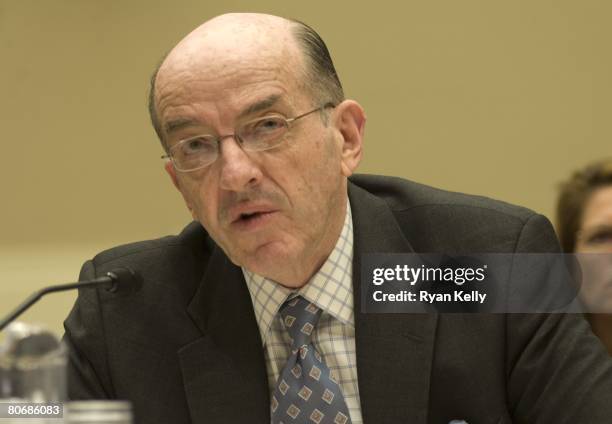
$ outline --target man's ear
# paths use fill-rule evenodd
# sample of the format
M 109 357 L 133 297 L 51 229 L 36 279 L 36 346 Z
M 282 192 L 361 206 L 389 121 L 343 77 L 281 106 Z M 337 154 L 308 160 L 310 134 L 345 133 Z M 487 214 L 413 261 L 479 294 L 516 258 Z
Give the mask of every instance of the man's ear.
M 177 178 L 176 173 L 176 171 L 171 161 L 167 160 L 164 165 L 164 167 L 166 171 L 170 177 L 174 186 L 175 186 L 177 190 L 181 191 L 180 185 Z
M 336 107 L 333 115 L 335 127 L 339 131 L 342 138 L 341 154 L 342 158 L 341 166 L 343 175 L 349 177 L 355 170 L 361 161 L 362 155 L 362 147 L 366 118 L 365 113 L 360 104 L 352 100 L 345 100 Z
M 166 171 L 171 179 L 173 184 L 176 188 L 182 195 L 188 209 L 194 219 L 197 220 L 194 210 L 187 197 L 185 192 L 183 190 L 180 182 L 176 174 L 176 170 L 169 159 L 164 166 Z

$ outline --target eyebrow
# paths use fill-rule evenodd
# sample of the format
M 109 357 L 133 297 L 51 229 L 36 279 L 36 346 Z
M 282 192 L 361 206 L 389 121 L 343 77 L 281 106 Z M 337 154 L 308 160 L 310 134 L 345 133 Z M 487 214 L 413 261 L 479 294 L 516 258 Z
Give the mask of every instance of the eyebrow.
M 612 231 L 612 225 L 606 224 L 602 224 L 598 225 L 595 225 L 581 230 L 583 234 L 586 234 L 590 236 L 597 234 L 600 232 L 607 232 Z
M 275 94 L 267 97 L 250 105 L 241 111 L 238 116 L 238 119 L 248 116 L 267 109 L 271 107 L 281 99 L 281 95 Z M 178 117 L 180 118 L 173 119 L 167 122 L 164 126 L 166 134 L 170 134 L 171 133 L 187 127 L 199 125 L 197 120 L 190 118 Z
M 163 126 L 167 135 L 178 130 L 182 129 L 186 127 L 193 126 L 197 125 L 197 121 L 189 118 L 177 118 L 169 121 Z
M 256 102 L 252 104 L 243 110 L 238 116 L 238 118 L 243 118 L 245 117 L 267 109 L 271 107 L 280 100 L 281 96 L 282 95 L 276 94 L 271 95 L 264 99 Z

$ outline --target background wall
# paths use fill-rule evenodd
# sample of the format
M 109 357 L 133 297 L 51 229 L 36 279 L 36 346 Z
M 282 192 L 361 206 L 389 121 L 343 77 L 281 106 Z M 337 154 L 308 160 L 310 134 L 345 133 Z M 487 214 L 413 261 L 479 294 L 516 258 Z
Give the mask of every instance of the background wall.
M 40 285 L 77 279 L 80 264 L 100 249 L 135 240 L 178 232 L 190 217 L 163 170 L 160 147 L 149 124 L 145 106 L 149 74 L 162 55 L 195 26 L 212 16 L 229 11 L 260 11 L 298 18 L 315 27 L 327 42 L 348 96 L 361 102 L 368 114 L 363 172 L 397 175 L 452 190 L 481 194 L 534 208 L 552 218 L 557 183 L 589 160 L 611 155 L 612 59 L 610 51 L 612 4 L 604 0 L 562 1 L 527 0 L 510 2 L 472 1 L 347 2 L 311 1 L 306 2 L 266 1 L 222 1 L 80 0 L 0 0 L 0 126 L 2 137 L 0 229 L 0 316 Z M 59 333 L 74 295 L 44 299 L 25 319 L 46 322 Z

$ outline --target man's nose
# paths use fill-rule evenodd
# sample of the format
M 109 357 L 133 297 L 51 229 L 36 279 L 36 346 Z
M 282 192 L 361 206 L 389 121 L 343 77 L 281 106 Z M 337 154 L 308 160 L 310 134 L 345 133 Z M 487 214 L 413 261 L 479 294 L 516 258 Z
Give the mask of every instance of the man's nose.
M 257 163 L 242 149 L 237 140 L 233 137 L 228 137 L 219 142 L 220 181 L 221 189 L 239 192 L 250 186 L 256 185 L 260 182 L 263 175 Z

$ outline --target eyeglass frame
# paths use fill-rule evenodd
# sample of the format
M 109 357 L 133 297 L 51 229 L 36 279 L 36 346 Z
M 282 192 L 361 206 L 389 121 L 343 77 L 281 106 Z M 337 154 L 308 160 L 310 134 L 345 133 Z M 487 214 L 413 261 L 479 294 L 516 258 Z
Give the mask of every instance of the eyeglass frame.
M 220 150 L 221 141 L 227 138 L 233 138 L 238 142 L 237 144 L 245 151 L 263 151 L 270 150 L 278 146 L 282 143 L 282 140 L 277 144 L 261 149 L 244 149 L 244 140 L 235 132 L 232 134 L 214 136 L 211 134 L 201 134 L 180 140 L 170 148 L 168 149 L 168 153 L 161 156 L 161 159 L 171 161 L 175 169 L 180 172 L 190 172 L 202 169 L 214 163 L 218 157 Z M 217 148 L 217 157 L 212 161 L 201 166 L 194 168 L 185 170 L 178 167 L 170 151 L 185 142 L 201 136 L 207 136 L 212 138 L 211 140 L 216 142 Z M 242 127 L 257 121 L 264 120 L 270 116 L 274 116 L 282 119 L 286 122 L 287 131 L 281 138 L 287 135 L 291 128 L 291 125 L 296 121 L 315 112 L 324 110 L 328 108 L 335 108 L 337 105 L 332 102 L 327 102 L 321 106 L 299 115 L 291 118 L 286 118 L 279 115 L 275 115 L 263 116 L 246 122 L 239 127 Z

